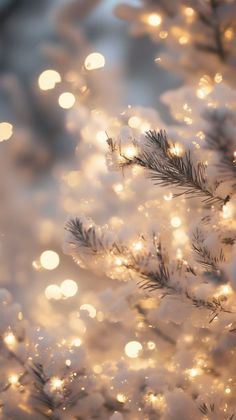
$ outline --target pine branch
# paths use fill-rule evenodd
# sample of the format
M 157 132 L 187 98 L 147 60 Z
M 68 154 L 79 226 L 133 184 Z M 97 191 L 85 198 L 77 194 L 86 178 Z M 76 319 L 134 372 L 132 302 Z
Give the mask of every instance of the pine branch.
M 220 265 L 220 263 L 225 262 L 225 257 L 222 249 L 220 249 L 220 253 L 216 256 L 212 254 L 208 247 L 204 244 L 204 238 L 201 231 L 198 229 L 194 232 L 192 244 L 192 248 L 195 253 L 197 257 L 197 262 L 202 265 L 205 270 L 212 272 L 221 272 Z
M 168 140 L 165 131 L 155 132 L 157 131 L 150 131 L 146 133 L 147 144 L 145 148 L 139 152 L 137 156 L 131 158 L 121 155 L 123 162 L 121 163 L 121 167 L 126 167 L 132 165 L 138 165 L 148 170 L 149 176 L 154 182 L 156 185 L 167 186 L 175 186 L 182 191 L 174 195 L 174 197 L 178 197 L 184 195 L 188 198 L 197 197 L 201 198 L 204 203 L 208 205 L 218 204 L 222 206 L 225 200 L 215 194 L 215 189 L 211 189 L 207 184 L 206 175 L 206 166 L 201 162 L 194 166 L 190 152 L 191 151 L 185 152 L 183 156 L 177 156 L 171 153 L 171 144 Z
M 200 50 L 211 53 L 218 56 L 223 63 L 227 58 L 228 54 L 225 48 L 223 40 L 223 35 L 224 31 L 221 25 L 219 17 L 219 8 L 222 2 L 215 0 L 210 0 L 209 5 L 207 9 L 198 10 L 197 7 L 195 10 L 200 21 L 201 22 L 210 29 L 212 33 L 212 37 L 213 45 L 211 44 L 195 43 L 195 47 Z
M 235 145 L 235 140 L 229 129 L 227 130 L 229 122 L 235 126 L 234 120 L 234 116 L 229 111 L 225 112 L 214 110 L 213 112 L 207 113 L 206 118 L 210 125 L 210 129 L 206 133 L 206 147 L 210 150 L 212 150 L 218 153 L 220 158 L 217 166 L 221 172 L 225 179 L 231 179 L 236 177 L 236 164 L 234 159 Z

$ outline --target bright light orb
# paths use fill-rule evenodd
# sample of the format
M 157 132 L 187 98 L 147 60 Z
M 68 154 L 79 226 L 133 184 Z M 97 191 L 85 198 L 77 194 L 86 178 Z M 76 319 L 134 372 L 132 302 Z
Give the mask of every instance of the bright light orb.
M 43 71 L 40 75 L 38 79 L 38 84 L 40 89 L 45 91 L 49 90 L 54 89 L 54 88 L 56 84 L 61 82 L 61 78 L 60 74 L 57 71 L 50 69 Z
M 6 347 L 13 347 L 16 343 L 16 339 L 15 335 L 11 332 L 5 334 L 3 339 L 4 343 L 8 346 Z
M 61 108 L 65 109 L 69 109 L 72 108 L 75 103 L 75 96 L 70 92 L 63 92 L 59 97 L 58 102 Z
M 95 307 L 89 304 L 83 304 L 80 306 L 80 310 L 87 311 L 89 315 L 91 318 L 95 318 L 96 316 L 96 309 L 94 308 Z
M 157 14 L 152 14 L 148 16 L 148 24 L 151 26 L 156 27 L 160 25 L 162 21 L 161 16 Z
M 140 353 L 141 353 L 142 349 L 143 348 L 141 343 L 137 341 L 129 341 L 125 346 L 125 354 L 130 358 L 135 358 L 139 357 Z
M 75 281 L 74 280 L 66 279 L 61 284 L 61 291 L 63 295 L 67 298 L 76 295 L 77 291 L 78 291 L 78 287 Z
M 90 54 L 86 57 L 84 64 L 85 68 L 89 71 L 94 70 L 101 68 L 105 66 L 105 59 L 103 55 L 99 53 L 95 52 Z
M 132 128 L 137 128 L 139 127 L 141 123 L 141 119 L 140 118 L 136 116 L 131 116 L 133 117 L 130 117 L 128 121 L 128 125 Z
M 181 225 L 181 219 L 178 217 L 176 216 L 171 218 L 171 223 L 172 227 L 177 228 Z
M 52 377 L 50 381 L 50 384 L 51 390 L 60 390 L 63 386 L 64 381 L 61 379 L 57 377 Z
M 45 290 L 45 294 L 46 298 L 50 300 L 52 299 L 56 300 L 60 300 L 62 296 L 61 290 L 59 286 L 55 284 L 50 284 L 52 285 L 47 286 Z
M 81 339 L 79 338 L 74 338 L 71 343 L 72 346 L 76 347 L 80 347 L 82 343 Z
M 13 128 L 12 124 L 11 124 L 7 122 L 4 122 L 0 123 L 0 142 L 5 141 L 10 139 L 13 133 Z
M 59 256 L 55 251 L 49 250 L 45 250 L 40 256 L 40 262 L 43 268 L 49 270 L 53 270 L 59 266 L 60 260 Z
M 9 376 L 8 380 L 11 385 L 16 385 L 18 383 L 19 377 L 15 374 L 13 374 Z

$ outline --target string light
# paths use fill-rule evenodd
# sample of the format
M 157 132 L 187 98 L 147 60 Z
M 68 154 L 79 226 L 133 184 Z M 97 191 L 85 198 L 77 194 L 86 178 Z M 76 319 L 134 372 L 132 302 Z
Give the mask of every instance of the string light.
M 190 7 L 186 7 L 184 10 L 184 14 L 188 17 L 193 17 L 195 13 L 194 9 Z
M 105 66 L 105 60 L 104 56 L 101 53 L 95 52 L 90 54 L 86 57 L 84 64 L 85 68 L 89 71 L 94 70 L 101 68 Z
M 141 123 L 141 119 L 140 118 L 136 116 L 131 116 L 133 117 L 130 117 L 128 121 L 128 125 L 132 128 L 137 128 L 139 127 Z
M 179 217 L 175 216 L 176 217 L 172 217 L 171 220 L 171 224 L 174 228 L 178 228 L 181 224 L 181 219 Z
M 61 82 L 61 78 L 60 74 L 57 71 L 50 69 L 43 71 L 40 75 L 38 79 L 38 84 L 40 89 L 44 91 L 50 90 L 54 88 L 56 84 Z
M 169 150 L 171 154 L 178 156 L 181 156 L 183 153 L 183 149 L 181 145 L 177 143 L 175 144 L 172 146 L 171 146 Z
M 139 251 L 142 250 L 143 246 L 143 243 L 141 241 L 136 241 L 138 242 L 134 242 L 132 245 L 132 246 L 135 251 Z
M 6 344 L 8 348 L 12 348 L 16 345 L 17 341 L 15 335 L 11 332 L 9 332 L 5 334 L 3 338 L 4 343 Z
M 74 280 L 68 279 L 67 279 L 62 282 L 60 287 L 61 289 L 62 294 L 67 298 L 72 297 L 77 294 L 78 288 L 77 284 Z
M 148 16 L 147 21 L 150 26 L 157 27 L 161 24 L 162 20 L 161 16 L 157 14 L 152 14 Z
M 50 387 L 52 391 L 57 391 L 62 389 L 64 382 L 63 380 L 57 377 L 52 377 L 50 380 Z
M 127 400 L 127 396 L 126 398 L 125 394 L 121 393 L 118 393 L 116 397 L 117 401 L 122 402 L 120 403 L 125 403 Z
M 18 384 L 19 377 L 15 374 L 13 374 L 9 376 L 8 379 L 8 380 L 11 385 L 15 385 Z
M 91 318 L 95 318 L 96 316 L 96 309 L 94 308 L 95 307 L 89 304 L 83 304 L 80 306 L 80 310 L 85 311 L 87 311 L 89 315 Z
M 118 194 L 122 192 L 124 189 L 123 185 L 121 183 L 117 183 L 119 184 L 115 184 L 113 187 L 113 190 Z
M 219 73 L 216 73 L 214 77 L 214 81 L 218 84 L 222 82 L 223 78 L 222 74 L 218 72 Z
M 123 148 L 123 153 L 126 158 L 130 159 L 134 158 L 137 152 L 137 150 L 135 146 L 133 145 L 129 146 Z
M 76 347 L 80 347 L 82 343 L 82 340 L 79 338 L 77 337 L 73 339 L 71 343 L 72 346 Z
M 48 270 L 53 270 L 59 266 L 60 260 L 59 256 L 55 251 L 51 250 L 45 250 L 40 256 L 40 262 L 42 267 Z
M 139 357 L 140 354 L 142 350 L 142 344 L 140 342 L 136 341 L 129 341 L 125 346 L 125 354 L 130 358 L 135 358 Z
M 70 92 L 63 92 L 60 96 L 59 95 L 58 102 L 61 108 L 65 109 L 69 109 L 73 107 L 75 103 L 75 96 Z
M 13 125 L 8 122 L 1 122 L 0 125 L 0 142 L 9 140 L 11 137 L 13 133 Z
M 231 390 L 228 386 L 226 389 L 225 387 L 225 392 L 226 394 L 230 394 L 231 392 Z
M 61 290 L 59 286 L 55 284 L 50 284 L 52 285 L 47 286 L 45 290 L 45 294 L 46 298 L 50 300 L 52 299 L 56 300 L 60 300 L 62 297 L 62 295 Z

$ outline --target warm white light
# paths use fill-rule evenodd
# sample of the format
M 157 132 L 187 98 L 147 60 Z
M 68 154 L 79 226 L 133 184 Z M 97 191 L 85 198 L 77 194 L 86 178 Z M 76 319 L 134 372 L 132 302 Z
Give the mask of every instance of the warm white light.
M 43 268 L 47 269 L 48 270 L 53 270 L 59 266 L 60 260 L 59 256 L 55 251 L 49 250 L 45 250 L 40 256 L 40 262 Z
M 147 20 L 149 25 L 155 27 L 159 26 L 161 24 L 162 20 L 161 16 L 157 14 L 153 14 L 149 15 Z
M 65 363 L 67 367 L 70 367 L 71 365 L 71 360 L 69 359 L 67 359 Z
M 184 45 L 188 43 L 189 41 L 189 35 L 184 35 L 182 36 L 178 39 L 179 43 L 179 44 Z
M 130 117 L 128 121 L 128 125 L 132 128 L 137 128 L 139 127 L 141 123 L 141 119 L 140 118 L 136 116 L 131 116 L 133 117 Z
M 199 368 L 191 368 L 193 369 L 189 369 L 188 372 L 189 376 L 193 378 L 200 375 L 202 372 L 203 371 Z
M 17 341 L 15 335 L 11 332 L 5 334 L 3 340 L 7 346 L 7 347 L 11 348 L 9 347 L 14 347 L 14 345 L 15 345 Z
M 75 281 L 73 280 L 67 279 L 62 282 L 60 287 L 61 289 L 62 294 L 66 297 L 70 297 L 74 296 L 77 292 L 78 291 L 78 287 Z
M 224 205 L 222 209 L 222 215 L 223 219 L 227 219 L 231 217 L 232 217 L 233 213 L 233 207 L 231 203 L 228 203 Z
M 10 384 L 15 385 L 18 383 L 19 377 L 15 374 L 13 374 L 9 376 L 8 380 Z
M 0 123 L 0 142 L 8 140 L 11 138 L 13 132 L 13 128 L 12 124 L 11 124 L 7 122 L 4 122 Z
M 93 70 L 101 68 L 105 66 L 105 59 L 103 55 L 99 53 L 95 52 L 90 54 L 86 57 L 84 64 L 85 68 L 90 71 Z
M 58 102 L 62 109 L 68 109 L 72 108 L 75 103 L 75 96 L 70 92 L 65 92 L 61 94 L 58 99 Z
M 132 145 L 130 146 L 124 147 L 123 151 L 122 151 L 125 157 L 129 159 L 130 159 L 134 158 L 137 152 L 136 147 Z
M 191 17 L 194 16 L 195 12 L 194 9 L 193 9 L 190 7 L 186 7 L 184 10 L 184 12 L 187 17 Z
M 223 78 L 222 74 L 218 72 L 219 73 L 216 73 L 214 77 L 214 81 L 218 84 L 222 82 Z
M 118 194 L 122 192 L 124 189 L 123 185 L 121 183 L 117 183 L 119 184 L 115 184 L 113 187 L 113 190 Z
M 140 342 L 136 341 L 129 341 L 125 346 L 125 352 L 128 357 L 133 358 L 137 358 L 142 350 L 142 344 Z
M 154 350 L 156 348 L 156 344 L 152 341 L 148 341 L 147 346 L 149 350 Z
M 51 377 L 50 383 L 51 389 L 54 390 L 60 390 L 62 388 L 64 381 L 61 379 L 57 377 L 53 377 L 52 379 Z
M 50 299 L 59 300 L 61 299 L 62 295 L 61 290 L 59 286 L 55 284 L 50 284 L 52 285 L 47 286 L 45 290 L 45 294 L 46 298 L 50 300 Z
M 225 392 L 226 394 L 230 394 L 231 392 L 231 390 L 228 386 L 226 389 L 225 387 Z
M 165 195 L 164 196 L 165 201 L 168 201 L 172 200 L 173 196 L 173 195 L 174 194 L 170 193 Z
M 77 337 L 78 338 L 74 338 L 71 343 L 72 346 L 76 347 L 80 347 L 82 343 L 82 340 L 81 339 Z
M 176 217 L 172 217 L 171 220 L 171 224 L 174 228 L 178 228 L 181 224 L 181 219 L 179 217 L 175 216 Z
M 137 251 L 138 251 L 142 250 L 143 246 L 143 245 L 142 241 L 136 241 L 138 242 L 134 242 L 132 245 L 133 249 Z
M 181 156 L 183 154 L 183 150 L 182 146 L 176 143 L 175 145 L 174 143 L 174 145 L 169 148 L 171 149 L 169 149 L 171 154 L 178 156 Z
M 105 131 L 99 131 L 98 133 L 97 131 L 96 138 L 99 142 L 106 142 L 108 138 L 108 137 Z
M 94 308 L 95 307 L 89 304 L 84 304 L 80 306 L 80 310 L 82 310 L 87 311 L 89 315 L 91 318 L 95 318 L 96 316 L 96 309 Z
M 226 40 L 231 41 L 234 37 L 234 32 L 233 28 L 229 28 L 224 32 L 224 36 Z
M 48 90 L 53 89 L 57 83 L 61 82 L 61 78 L 60 74 L 57 71 L 50 69 L 43 71 L 40 75 L 38 79 L 38 84 L 40 89 L 45 91 Z
M 120 393 L 118 393 L 116 398 L 118 399 L 116 400 L 122 403 L 125 403 L 127 399 L 127 398 L 124 394 Z

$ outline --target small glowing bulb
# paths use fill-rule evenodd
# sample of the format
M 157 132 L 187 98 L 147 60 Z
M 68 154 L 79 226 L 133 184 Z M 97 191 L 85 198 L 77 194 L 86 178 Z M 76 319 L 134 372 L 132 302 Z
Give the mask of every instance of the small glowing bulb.
M 164 196 L 165 201 L 168 201 L 172 200 L 173 196 L 173 195 L 174 194 L 170 193 L 165 195 Z
M 89 315 L 91 318 L 95 318 L 96 316 L 96 309 L 94 308 L 95 307 L 89 304 L 83 304 L 80 306 L 80 310 L 87 311 Z
M 194 16 L 195 12 L 193 8 L 189 7 L 186 7 L 184 10 L 184 12 L 187 17 L 191 17 Z
M 221 73 L 216 73 L 214 77 L 214 81 L 218 84 L 222 82 L 223 78 Z
M 234 37 L 234 32 L 233 28 L 228 28 L 224 33 L 224 35 L 225 39 L 229 41 L 233 39 Z
M 181 36 L 178 40 L 178 41 L 180 45 L 184 45 L 188 43 L 189 41 L 189 35 L 185 35 Z
M 106 142 L 108 138 L 107 135 L 105 131 L 99 131 L 98 133 L 97 131 L 96 138 L 99 142 Z
M 153 14 L 149 15 L 147 20 L 149 25 L 155 27 L 159 26 L 161 24 L 162 20 L 161 16 L 157 14 Z
M 230 394 L 231 392 L 231 390 L 228 386 L 226 389 L 225 387 L 225 392 L 226 394 Z
M 152 341 L 148 341 L 147 346 L 149 350 L 154 350 L 156 348 L 156 344 Z
M 137 251 L 138 251 L 142 250 L 143 246 L 143 243 L 140 241 L 136 241 L 138 242 L 134 242 L 132 245 L 133 248 Z
M 55 251 L 49 250 L 45 250 L 40 256 L 40 262 L 43 268 L 47 269 L 48 270 L 53 270 L 58 267 L 60 260 L 59 256 Z
M 70 92 L 64 92 L 59 96 L 58 101 L 58 102 L 61 108 L 65 109 L 69 109 L 72 108 L 75 103 L 75 96 Z
M 74 338 L 71 343 L 72 346 L 76 347 L 80 347 L 82 343 L 82 340 L 81 339 L 77 337 L 78 338 Z
M 142 350 L 142 344 L 140 342 L 136 341 L 129 341 L 125 346 L 125 351 L 126 355 L 130 358 L 137 358 L 140 354 Z
M 120 403 L 125 403 L 127 401 L 127 397 L 122 393 L 118 393 L 116 397 L 117 401 L 122 402 Z
M 75 281 L 73 280 L 67 279 L 62 282 L 60 287 L 61 289 L 62 294 L 67 298 L 76 295 L 77 291 L 78 291 L 78 287 Z
M 15 335 L 11 332 L 5 334 L 3 340 L 7 346 L 8 348 L 13 347 L 16 343 L 16 339 Z
M 177 259 L 180 259 L 178 260 L 182 259 L 183 255 L 181 249 L 177 249 L 177 251 L 176 255 Z
M 133 146 L 128 146 L 124 148 L 124 151 L 123 151 L 126 158 L 131 159 L 135 157 L 136 153 L 136 148 Z
M 10 384 L 15 385 L 18 383 L 19 377 L 15 374 L 13 374 L 9 376 L 8 380 Z
M 119 184 L 115 184 L 113 187 L 113 190 L 118 194 L 122 192 L 124 189 L 123 185 L 121 183 L 117 183 Z
M 67 359 L 65 363 L 67 367 L 70 367 L 71 365 L 71 360 L 69 359 Z
M 61 290 L 59 286 L 55 284 L 50 284 L 52 285 L 47 286 L 45 290 L 45 294 L 46 298 L 50 300 L 52 299 L 56 300 L 60 300 L 62 296 Z
M 166 31 L 162 31 L 159 33 L 159 37 L 162 39 L 166 39 L 168 36 L 168 32 Z
M 191 368 L 193 369 L 189 369 L 188 372 L 189 376 L 193 378 L 200 375 L 202 372 L 200 368 Z
M 115 264 L 118 266 L 122 266 L 123 262 L 124 261 L 120 258 L 118 256 L 115 260 Z
M 85 68 L 90 71 L 93 70 L 101 68 L 105 66 L 105 59 L 103 55 L 99 53 L 95 52 L 90 54 L 86 57 L 84 64 Z
M 62 388 L 64 381 L 61 379 L 57 377 L 53 377 L 52 379 L 51 377 L 50 383 L 51 389 L 54 390 L 60 390 Z
M 132 128 L 137 128 L 139 127 L 141 123 L 141 119 L 140 118 L 136 116 L 131 116 L 133 117 L 130 117 L 128 121 L 128 125 Z
M 181 156 L 183 153 L 183 148 L 180 146 L 182 145 L 180 145 L 176 143 L 175 145 L 174 143 L 174 145 L 169 148 L 171 149 L 169 149 L 171 154 L 178 156 Z
M 181 224 L 181 219 L 179 217 L 175 216 L 176 217 L 172 217 L 171 220 L 171 224 L 174 228 L 178 228 Z
M 57 71 L 50 69 L 43 71 L 40 75 L 38 79 L 38 84 L 40 89 L 45 91 L 50 90 L 54 88 L 56 84 L 61 82 L 61 78 L 60 74 Z
M 0 142 L 5 141 L 10 139 L 13 133 L 13 128 L 12 124 L 11 124 L 7 122 L 4 122 L 0 123 Z
M 233 213 L 233 207 L 231 203 L 228 203 L 224 205 L 222 209 L 222 215 L 223 219 L 226 219 L 232 217 Z

